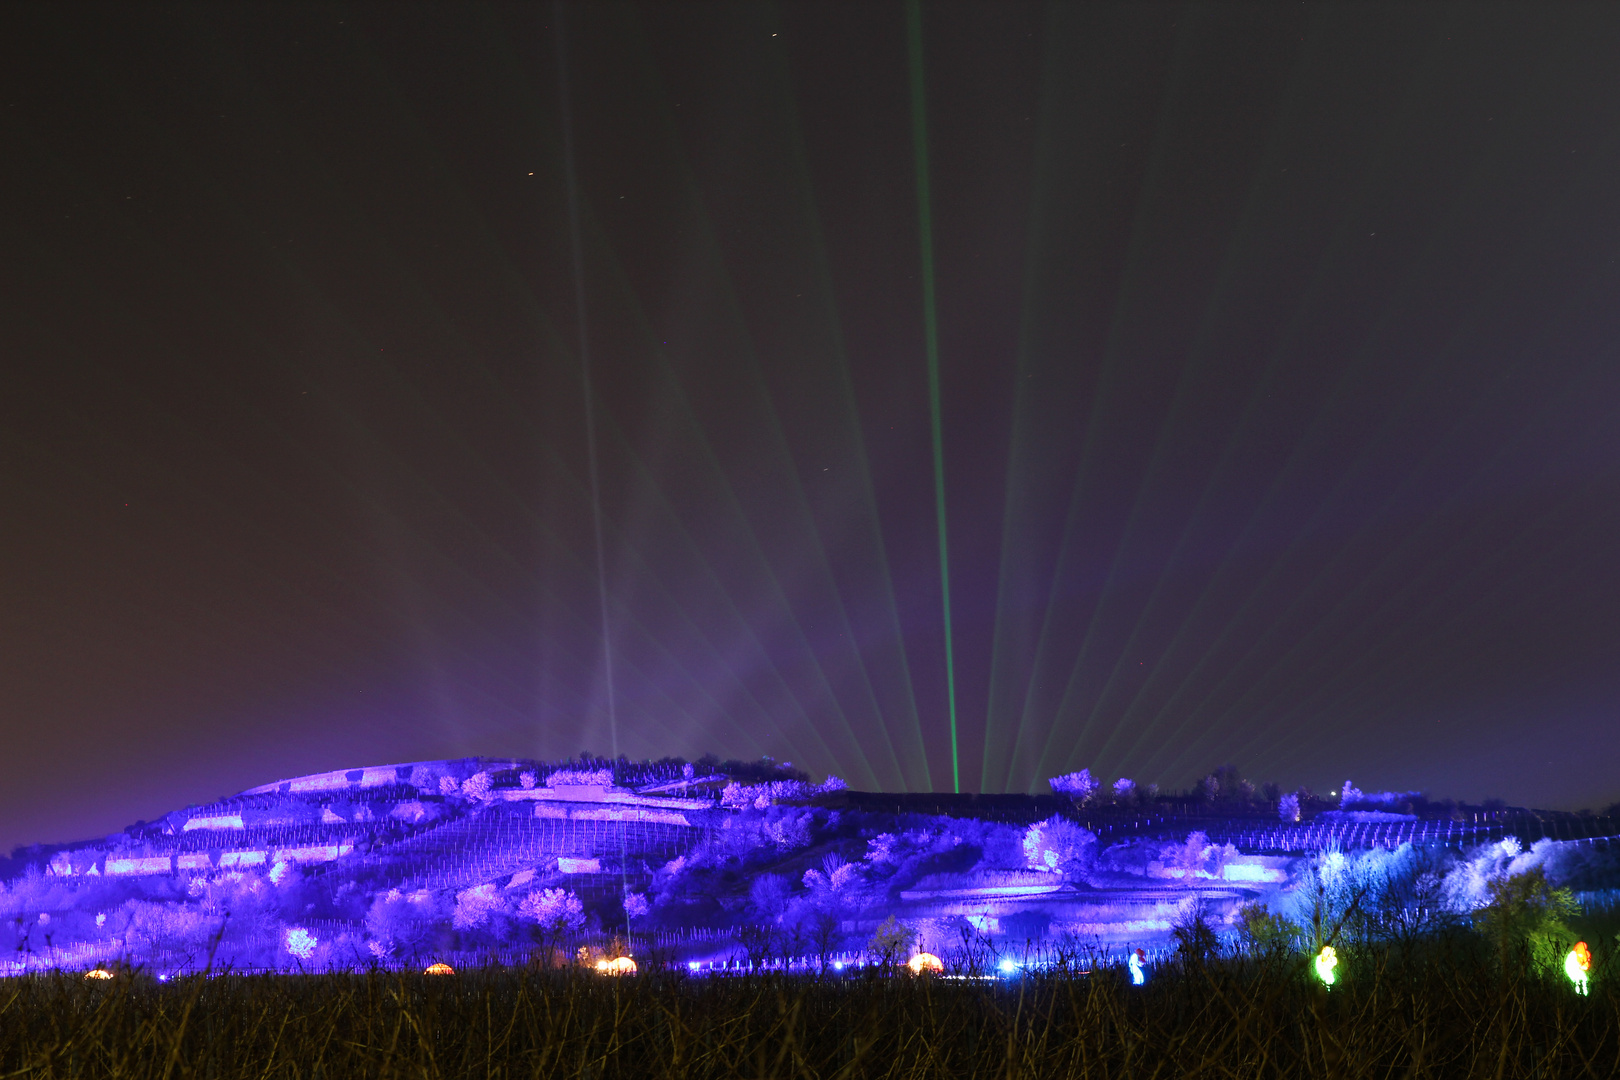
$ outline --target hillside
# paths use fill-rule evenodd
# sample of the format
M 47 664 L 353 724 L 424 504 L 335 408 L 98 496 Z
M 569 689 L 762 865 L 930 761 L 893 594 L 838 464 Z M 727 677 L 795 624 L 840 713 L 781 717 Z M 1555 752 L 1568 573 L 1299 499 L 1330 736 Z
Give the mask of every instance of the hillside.
M 417 963 L 433 958 L 517 960 L 585 948 L 655 950 L 700 966 L 860 955 L 889 918 L 928 951 L 1164 948 L 1178 924 L 1195 915 L 1223 934 L 1241 927 L 1245 905 L 1284 912 L 1299 903 L 1301 882 L 1350 881 L 1372 874 L 1432 881 L 1430 908 L 1463 917 L 1482 902 L 1484 880 L 1537 867 L 1572 888 L 1593 892 L 1614 886 L 1611 819 L 1423 804 L 1391 810 L 1347 810 L 1306 801 L 1297 822 L 1283 822 L 1268 802 L 1147 797 L 1109 802 L 1054 796 L 863 793 L 821 784 L 774 762 L 540 762 L 468 758 L 341 770 L 273 782 L 92 841 L 17 852 L 1 899 L 13 972 L 123 962 L 159 969 L 341 967 Z

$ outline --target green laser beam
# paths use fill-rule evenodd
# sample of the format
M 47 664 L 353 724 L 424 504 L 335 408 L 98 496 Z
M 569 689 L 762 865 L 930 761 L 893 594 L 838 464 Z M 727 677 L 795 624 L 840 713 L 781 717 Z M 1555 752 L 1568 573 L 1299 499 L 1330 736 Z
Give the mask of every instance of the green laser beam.
M 923 309 L 940 572 L 953 788 L 957 793 L 961 791 L 957 725 L 944 472 L 939 361 L 927 141 L 926 97 L 924 79 L 920 5 L 918 0 L 907 0 L 906 8 L 914 155 L 923 299 Z

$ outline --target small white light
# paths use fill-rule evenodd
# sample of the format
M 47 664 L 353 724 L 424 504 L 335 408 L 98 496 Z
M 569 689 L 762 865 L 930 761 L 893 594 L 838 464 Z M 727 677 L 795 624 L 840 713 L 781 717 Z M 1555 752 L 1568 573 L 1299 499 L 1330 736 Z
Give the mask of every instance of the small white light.
M 1007 974 L 1011 974 L 1017 970 L 1017 964 L 1010 959 L 1003 958 L 1000 963 L 999 967 L 1002 972 Z

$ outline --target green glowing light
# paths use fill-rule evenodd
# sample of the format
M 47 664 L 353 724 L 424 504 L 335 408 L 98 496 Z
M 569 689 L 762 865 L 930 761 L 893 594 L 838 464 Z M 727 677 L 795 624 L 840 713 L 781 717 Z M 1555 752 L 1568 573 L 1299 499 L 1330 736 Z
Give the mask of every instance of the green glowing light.
M 920 6 L 918 0 L 909 0 L 906 4 L 914 153 L 923 295 L 923 306 L 935 496 L 941 582 L 953 790 L 961 791 L 956 708 L 944 473 L 938 340 L 932 243 L 925 90 L 923 67 Z
M 1331 946 L 1324 946 L 1314 961 L 1315 972 L 1318 978 L 1325 986 L 1330 988 L 1336 981 L 1335 969 L 1338 963 L 1335 949 Z

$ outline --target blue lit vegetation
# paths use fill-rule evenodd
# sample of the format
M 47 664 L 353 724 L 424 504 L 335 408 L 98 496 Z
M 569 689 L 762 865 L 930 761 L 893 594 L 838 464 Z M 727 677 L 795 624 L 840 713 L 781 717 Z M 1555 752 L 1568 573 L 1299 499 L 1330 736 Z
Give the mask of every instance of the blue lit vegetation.
M 696 762 L 453 760 L 357 769 L 279 781 L 90 842 L 15 852 L 0 901 L 10 937 L 7 972 L 133 966 L 166 973 L 213 968 L 302 971 L 504 963 L 619 971 L 671 964 L 690 974 L 935 970 L 950 976 L 1009 977 L 1047 970 L 1116 970 L 1140 986 L 1159 963 L 1190 964 L 1238 954 L 1308 959 L 1325 985 L 1354 975 L 1359 950 L 1464 931 L 1501 958 L 1565 973 L 1584 994 L 1594 952 L 1570 949 L 1612 902 L 1618 857 L 1609 820 L 1432 804 L 1416 793 L 1347 794 L 1330 802 L 1302 792 L 1255 791 L 1226 772 L 1177 797 L 1124 780 L 1108 785 L 1082 771 L 1053 779 L 1051 796 L 888 795 L 850 791 L 834 777 L 817 784 L 785 763 L 704 760 Z

